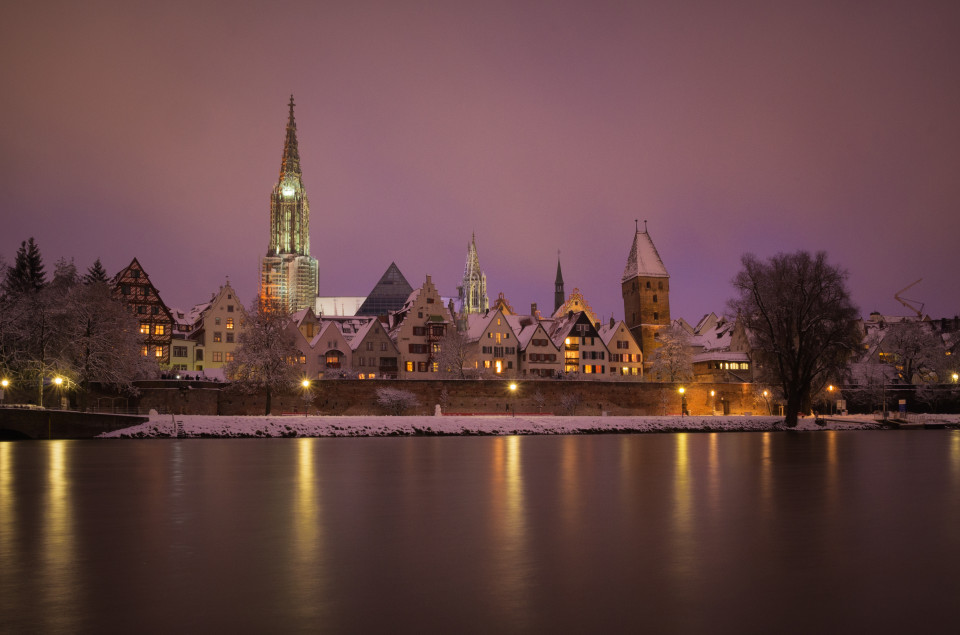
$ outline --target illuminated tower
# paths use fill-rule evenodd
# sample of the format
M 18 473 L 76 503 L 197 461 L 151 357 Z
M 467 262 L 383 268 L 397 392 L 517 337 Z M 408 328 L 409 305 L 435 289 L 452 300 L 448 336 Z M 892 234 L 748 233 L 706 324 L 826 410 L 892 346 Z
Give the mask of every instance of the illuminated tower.
M 653 352 L 659 345 L 658 341 L 660 332 L 670 327 L 671 322 L 669 304 L 669 275 L 647 231 L 645 220 L 644 230 L 637 229 L 621 282 L 626 324 L 640 344 L 642 350 L 645 367 L 654 360 Z
M 459 298 L 462 314 L 479 313 L 486 311 L 489 307 L 486 289 L 486 277 L 480 268 L 474 234 L 472 239 L 468 247 L 468 252 L 462 284 L 458 288 Z
M 294 100 L 291 94 L 289 105 L 289 114 L 279 179 L 271 194 L 270 213 L 270 237 L 267 255 L 261 259 L 260 278 L 260 296 L 262 300 L 278 303 L 281 308 L 291 312 L 314 306 L 317 293 L 318 275 L 318 265 L 316 260 L 310 256 L 309 227 L 309 205 L 302 179 L 294 113 Z

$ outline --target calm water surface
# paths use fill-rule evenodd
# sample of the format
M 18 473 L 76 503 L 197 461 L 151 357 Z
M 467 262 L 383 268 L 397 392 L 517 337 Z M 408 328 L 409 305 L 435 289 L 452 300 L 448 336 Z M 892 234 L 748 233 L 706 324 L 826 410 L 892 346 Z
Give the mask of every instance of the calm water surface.
M 14 633 L 335 633 L 694 632 L 730 633 L 891 632 L 955 632 L 960 620 L 960 432 L 956 431 L 760 433 L 438 438 L 0 442 L 0 631 Z

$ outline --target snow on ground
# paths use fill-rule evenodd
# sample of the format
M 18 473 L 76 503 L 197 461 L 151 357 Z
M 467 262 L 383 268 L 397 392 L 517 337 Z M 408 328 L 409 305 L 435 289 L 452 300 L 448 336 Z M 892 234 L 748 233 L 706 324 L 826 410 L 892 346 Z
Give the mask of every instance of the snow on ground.
M 182 437 L 334 437 L 359 436 L 462 435 L 625 433 L 702 431 L 762 431 L 785 430 L 782 417 L 756 416 L 692 416 L 688 417 L 542 416 L 533 415 L 503 416 L 357 416 L 234 416 L 152 415 L 149 422 L 100 435 L 113 438 L 173 437 L 176 421 L 182 422 Z M 824 426 L 820 426 L 810 417 L 801 419 L 796 429 L 807 431 L 880 429 L 879 425 L 870 417 L 828 417 Z M 960 423 L 960 415 L 937 417 L 940 422 L 955 425 Z

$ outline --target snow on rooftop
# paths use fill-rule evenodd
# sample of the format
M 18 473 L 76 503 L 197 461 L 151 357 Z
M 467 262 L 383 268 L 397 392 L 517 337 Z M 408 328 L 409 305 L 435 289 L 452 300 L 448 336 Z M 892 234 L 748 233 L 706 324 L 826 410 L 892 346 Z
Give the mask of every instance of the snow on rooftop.
M 627 262 L 621 282 L 625 282 L 636 277 L 670 277 L 648 233 L 644 231 L 637 231 Z

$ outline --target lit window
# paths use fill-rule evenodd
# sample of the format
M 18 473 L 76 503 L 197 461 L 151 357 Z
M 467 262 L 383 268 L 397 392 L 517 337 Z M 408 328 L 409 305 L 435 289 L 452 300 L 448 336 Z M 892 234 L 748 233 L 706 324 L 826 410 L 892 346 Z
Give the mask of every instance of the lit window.
M 361 373 L 358 375 L 358 379 L 362 380 L 365 379 L 365 374 L 363 373 Z
M 149 335 L 150 331 L 150 325 L 147 323 L 141 323 L 140 326 L 140 333 L 142 334 Z
M 226 329 L 231 330 L 234 328 L 234 322 L 233 318 L 227 318 L 226 321 Z
M 233 362 L 235 358 L 234 353 L 230 352 L 226 352 L 225 355 L 225 361 L 228 362 Z
M 159 358 L 163 357 L 163 347 L 161 346 L 156 346 L 155 349 L 155 357 Z
M 414 363 L 411 361 L 407 361 L 406 364 L 406 371 L 409 372 L 413 372 L 414 368 Z
M 222 362 L 223 360 L 223 353 L 221 352 L 216 352 L 216 351 L 212 353 L 212 362 Z
M 213 342 L 222 342 L 222 333 L 217 331 L 216 330 L 213 334 Z
M 487 369 L 491 368 L 491 364 L 490 360 L 484 360 L 483 365 L 485 366 L 483 367 Z
M 376 375 L 375 373 L 369 373 L 368 378 L 371 379 L 375 379 Z
M 164 335 L 165 329 L 165 325 L 161 325 L 157 324 L 159 325 L 155 325 L 155 329 L 154 331 L 155 335 Z
M 502 362 L 499 360 L 495 361 L 496 367 L 495 372 L 499 374 L 500 373 L 502 372 Z
M 142 356 L 146 357 L 147 356 L 149 355 L 149 347 L 147 346 L 143 346 L 142 349 Z
M 433 362 L 432 365 L 432 372 L 438 372 L 439 368 L 439 366 L 438 362 Z

